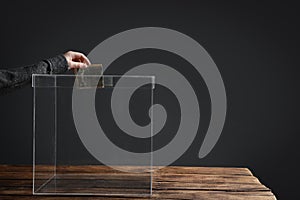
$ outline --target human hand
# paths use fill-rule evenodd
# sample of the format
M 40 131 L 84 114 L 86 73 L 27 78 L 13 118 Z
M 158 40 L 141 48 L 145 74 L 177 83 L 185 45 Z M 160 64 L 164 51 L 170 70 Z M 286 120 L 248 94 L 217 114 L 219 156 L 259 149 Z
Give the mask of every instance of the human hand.
M 69 51 L 64 54 L 64 55 L 67 61 L 69 67 L 67 68 L 70 69 L 85 68 L 89 65 L 91 64 L 89 60 L 84 54 L 78 52 L 70 51 Z

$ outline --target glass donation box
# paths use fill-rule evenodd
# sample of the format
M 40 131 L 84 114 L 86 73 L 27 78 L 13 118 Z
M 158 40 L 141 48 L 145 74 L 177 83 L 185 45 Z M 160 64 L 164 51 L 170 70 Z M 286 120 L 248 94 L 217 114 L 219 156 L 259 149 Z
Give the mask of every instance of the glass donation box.
M 154 76 L 89 75 L 84 74 L 68 75 L 51 75 L 33 74 L 32 79 L 34 111 L 33 112 L 33 195 L 83 195 L 118 196 L 150 196 L 152 192 L 152 151 L 153 117 L 152 106 L 153 102 Z

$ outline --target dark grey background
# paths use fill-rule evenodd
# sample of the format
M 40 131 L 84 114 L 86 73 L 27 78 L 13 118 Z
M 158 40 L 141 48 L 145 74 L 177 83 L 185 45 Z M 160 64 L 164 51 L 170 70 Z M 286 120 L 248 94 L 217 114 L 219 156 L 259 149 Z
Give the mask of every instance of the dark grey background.
M 203 125 L 195 141 L 189 150 L 173 164 L 178 165 L 222 166 L 240 166 L 249 167 L 262 182 L 273 190 L 279 199 L 291 199 L 296 196 L 298 185 L 296 181 L 298 176 L 296 162 L 299 158 L 298 148 L 299 120 L 299 63 L 298 58 L 299 48 L 299 6 L 291 2 L 258 1 L 217 3 L 217 2 L 206 3 L 179 1 L 124 2 L 100 1 L 96 4 L 89 1 L 71 1 L 27 2 L 2 1 L 0 16 L 1 27 L 0 38 L 1 68 L 11 68 L 37 62 L 42 59 L 56 55 L 70 49 L 82 51 L 87 54 L 99 43 L 108 37 L 125 30 L 138 27 L 151 26 L 166 27 L 185 33 L 199 42 L 210 54 L 219 68 L 225 84 L 228 98 L 228 112 L 227 119 L 221 138 L 213 150 L 206 158 L 199 160 L 197 156 L 209 117 L 208 100 L 201 100 Z M 0 97 L 1 112 L 0 147 L 0 162 L 12 164 L 32 164 L 32 89 L 29 85 L 22 89 Z M 155 60 L 176 67 L 187 66 L 183 72 L 197 90 L 198 98 L 208 99 L 207 92 L 201 78 L 197 77 L 185 61 L 167 53 L 150 50 L 129 53 L 116 61 L 111 72 L 120 72 L 135 65 Z M 159 100 L 163 104 L 169 101 L 165 99 L 174 97 L 162 87 L 159 94 L 168 94 Z M 177 107 L 174 98 L 170 105 Z M 176 122 L 175 117 L 169 117 L 169 120 Z

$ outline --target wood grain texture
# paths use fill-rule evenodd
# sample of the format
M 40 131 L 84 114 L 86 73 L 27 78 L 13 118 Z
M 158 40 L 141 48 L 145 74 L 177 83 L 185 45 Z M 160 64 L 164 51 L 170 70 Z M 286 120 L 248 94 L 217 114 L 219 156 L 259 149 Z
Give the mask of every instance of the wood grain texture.
M 153 171 L 153 195 L 150 197 L 126 197 L 116 196 L 112 197 L 106 196 L 53 196 L 32 195 L 32 167 L 28 166 L 0 165 L 0 200 L 13 200 L 17 199 L 24 200 L 34 199 L 45 200 L 67 200 L 71 199 L 75 200 L 84 199 L 90 200 L 93 199 L 109 199 L 113 200 L 136 199 L 201 199 L 248 200 L 272 200 L 276 199 L 270 189 L 265 186 L 246 168 L 201 167 L 191 167 L 171 166 Z M 119 189 L 131 191 L 138 190 L 143 190 L 148 187 L 146 177 L 140 174 L 121 173 L 111 168 L 104 166 L 60 166 L 56 170 L 65 176 L 58 184 L 62 186 L 69 185 L 75 190 L 86 192 L 93 190 L 118 193 Z M 49 171 L 49 166 L 38 166 L 41 173 Z M 130 184 L 125 185 L 121 181 L 126 179 L 131 180 Z M 88 184 L 88 189 L 82 186 Z

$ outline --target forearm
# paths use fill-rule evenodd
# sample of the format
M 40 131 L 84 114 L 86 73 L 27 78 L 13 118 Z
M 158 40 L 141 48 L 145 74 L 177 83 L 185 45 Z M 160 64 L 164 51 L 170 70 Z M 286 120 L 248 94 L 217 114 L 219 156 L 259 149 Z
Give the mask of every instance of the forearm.
M 68 64 L 64 56 L 60 55 L 40 62 L 39 63 L 28 66 L 21 67 L 7 70 L 0 70 L 0 93 L 4 93 L 12 89 L 20 87 L 28 83 L 30 83 L 32 75 L 33 74 L 53 74 L 64 73 L 68 68 Z

